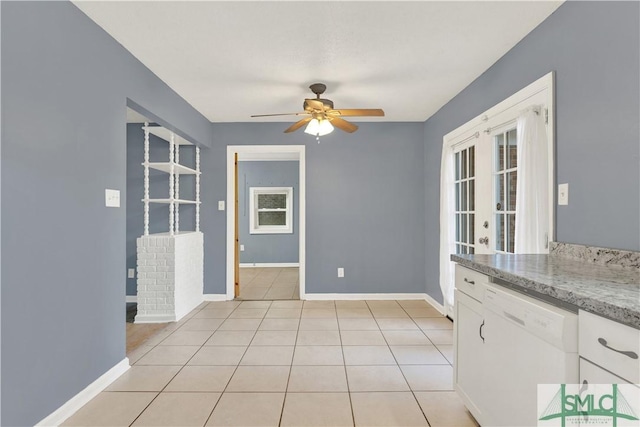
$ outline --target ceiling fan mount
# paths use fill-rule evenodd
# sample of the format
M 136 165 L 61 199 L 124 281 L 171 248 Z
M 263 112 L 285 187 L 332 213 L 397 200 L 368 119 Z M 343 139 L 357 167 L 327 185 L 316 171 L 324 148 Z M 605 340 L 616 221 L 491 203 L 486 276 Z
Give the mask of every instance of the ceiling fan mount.
M 316 99 L 310 98 L 305 99 L 303 103 L 303 112 L 257 115 L 253 115 L 250 117 L 261 117 L 274 116 L 295 115 L 299 116 L 304 115 L 309 116 L 300 120 L 292 125 L 283 132 L 288 133 L 292 132 L 308 124 L 306 132 L 318 135 L 323 135 L 323 133 L 316 133 L 309 128 L 312 126 L 316 127 L 324 122 L 330 128 L 327 133 L 332 131 L 334 126 L 346 132 L 351 133 L 355 132 L 358 128 L 358 126 L 343 119 L 342 117 L 353 116 L 384 116 L 384 111 L 381 109 L 334 109 L 334 104 L 332 100 L 326 99 L 320 97 L 326 90 L 326 85 L 322 83 L 315 83 L 309 86 L 310 90 L 316 95 Z
M 319 100 L 321 95 L 326 91 L 326 85 L 322 83 L 314 83 L 309 86 L 309 89 L 315 94 Z

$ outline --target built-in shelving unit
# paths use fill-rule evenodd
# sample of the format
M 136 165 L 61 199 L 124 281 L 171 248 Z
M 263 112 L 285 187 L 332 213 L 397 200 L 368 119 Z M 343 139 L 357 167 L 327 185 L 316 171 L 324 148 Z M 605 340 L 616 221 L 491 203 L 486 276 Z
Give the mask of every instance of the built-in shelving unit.
M 144 234 L 137 239 L 137 289 L 138 303 L 135 323 L 167 322 L 179 320 L 203 301 L 203 278 L 204 252 L 203 235 L 200 231 L 200 147 L 195 147 L 195 169 L 180 164 L 180 147 L 193 144 L 166 128 L 159 126 L 150 126 L 146 122 L 144 126 L 144 195 L 142 201 L 144 205 Z M 169 228 L 167 232 L 149 234 L 149 204 L 163 204 L 169 206 Z M 169 191 L 167 198 L 149 198 L 149 170 L 155 170 L 169 174 Z M 165 162 L 149 162 L 149 138 L 151 134 L 169 142 L 169 159 Z M 180 230 L 180 205 L 196 205 L 195 231 Z M 195 200 L 180 198 L 180 178 L 183 174 L 195 176 Z
M 200 149 L 196 146 L 196 168 L 193 169 L 180 164 L 180 146 L 194 145 L 163 126 L 150 126 L 146 122 L 143 128 L 145 136 L 144 143 L 144 160 L 142 164 L 144 168 L 144 197 L 142 201 L 144 205 L 144 236 L 149 235 L 149 204 L 169 204 L 169 236 L 179 231 L 180 205 L 185 204 L 196 205 L 196 218 L 195 231 L 199 231 L 200 207 Z M 169 174 L 169 198 L 149 198 L 149 172 L 150 168 Z M 169 162 L 149 162 L 149 138 L 151 134 L 163 139 L 169 143 Z M 180 199 L 180 175 L 195 175 L 196 179 L 195 200 Z

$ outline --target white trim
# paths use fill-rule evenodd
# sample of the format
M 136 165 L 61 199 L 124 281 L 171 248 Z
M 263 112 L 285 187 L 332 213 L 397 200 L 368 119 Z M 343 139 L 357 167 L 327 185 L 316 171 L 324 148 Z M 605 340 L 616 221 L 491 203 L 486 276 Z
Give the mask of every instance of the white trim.
M 203 297 L 203 301 L 207 302 L 210 301 L 228 301 L 229 299 L 226 294 L 204 294 Z
M 227 221 L 226 244 L 226 288 L 228 301 L 234 299 L 234 219 L 235 215 L 234 186 L 234 154 L 255 153 L 297 153 L 299 162 L 299 222 L 299 283 L 300 299 L 305 299 L 305 285 L 306 235 L 306 176 L 305 145 L 246 145 L 244 146 L 227 146 Z
M 135 317 L 134 323 L 161 323 L 174 322 L 177 320 L 175 314 L 159 315 L 143 315 L 137 314 Z
M 126 298 L 126 302 L 129 303 L 137 303 L 137 295 L 132 295 L 134 296 L 127 295 Z
M 282 153 L 274 152 L 251 153 L 247 152 L 248 153 L 239 153 L 238 160 L 243 162 L 248 161 L 298 161 L 299 159 L 298 153 L 292 152 L 286 152 Z
M 70 399 L 56 410 L 36 424 L 36 426 L 57 426 L 61 424 L 92 399 L 117 379 L 130 368 L 129 359 L 125 358 L 98 378 L 77 394 Z
M 428 294 L 424 293 L 307 293 L 305 299 L 308 300 L 425 300 Z
M 243 268 L 286 268 L 299 267 L 299 263 L 240 263 L 240 267 Z
M 445 312 L 444 306 L 438 302 L 432 297 L 428 294 L 424 294 L 426 302 L 433 306 L 433 307 L 443 315 L 448 315 Z M 452 314 L 449 316 L 453 318 L 453 315 Z

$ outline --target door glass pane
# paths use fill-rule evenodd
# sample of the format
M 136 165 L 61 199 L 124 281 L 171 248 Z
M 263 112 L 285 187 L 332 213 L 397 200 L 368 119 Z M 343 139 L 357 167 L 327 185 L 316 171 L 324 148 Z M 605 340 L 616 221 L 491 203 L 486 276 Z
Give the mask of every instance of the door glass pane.
M 517 167 L 517 153 L 516 128 L 507 133 L 507 168 L 513 168 Z
M 495 184 L 496 182 L 495 188 L 496 192 L 495 203 L 496 203 L 495 208 L 496 211 L 501 211 L 505 209 L 504 202 L 504 195 L 505 191 L 504 184 L 504 174 L 497 174 L 495 177 Z
M 509 214 L 507 215 L 508 225 L 508 229 L 507 248 L 506 250 L 511 253 L 514 253 L 515 246 L 514 242 L 515 230 L 515 214 Z
M 468 242 L 467 237 L 467 214 L 462 214 L 461 217 L 461 227 L 462 225 L 461 234 L 461 242 L 466 243 Z
M 507 199 L 507 205 L 506 209 L 510 211 L 515 211 L 516 207 L 516 200 L 517 178 L 517 171 L 507 173 L 507 195 L 506 193 Z
M 459 153 L 455 153 L 455 161 L 454 159 L 455 167 L 455 180 L 459 180 L 460 178 L 460 153 L 458 152 Z
M 496 166 L 496 170 L 499 171 L 504 170 L 505 165 L 504 162 L 504 135 L 500 134 L 495 136 L 495 149 L 496 163 L 495 161 Z
M 475 176 L 475 146 L 471 146 L 470 148 L 469 146 L 469 177 L 471 178 Z
M 456 200 L 455 206 L 455 210 L 458 211 L 460 210 L 460 200 L 461 196 L 460 191 L 460 183 L 456 183 L 455 186 L 455 202 Z
M 473 245 L 475 241 L 475 222 L 474 224 L 475 219 L 475 215 L 473 214 L 469 214 L 469 238 L 468 242 Z
M 461 246 L 460 244 L 456 244 L 456 254 L 461 254 Z
M 473 247 L 469 247 L 468 250 L 469 250 L 469 254 L 474 254 L 474 249 Z
M 467 177 L 467 150 L 465 150 L 461 152 L 462 156 L 461 157 L 461 176 L 463 179 Z
M 497 214 L 496 216 L 495 227 L 496 231 L 495 236 L 495 249 L 498 251 L 504 251 L 504 236 L 503 223 L 504 219 L 502 214 Z
M 462 204 L 461 209 L 462 211 L 466 211 L 467 209 L 467 187 L 468 181 L 467 183 L 466 181 L 461 183 L 462 187 L 462 191 L 461 200 Z
M 475 180 L 470 180 L 468 186 L 469 184 L 469 211 L 474 211 L 475 209 Z
M 461 215 L 460 214 L 456 214 L 456 241 L 458 241 L 458 243 L 461 239 L 460 236 L 461 226 L 460 219 Z

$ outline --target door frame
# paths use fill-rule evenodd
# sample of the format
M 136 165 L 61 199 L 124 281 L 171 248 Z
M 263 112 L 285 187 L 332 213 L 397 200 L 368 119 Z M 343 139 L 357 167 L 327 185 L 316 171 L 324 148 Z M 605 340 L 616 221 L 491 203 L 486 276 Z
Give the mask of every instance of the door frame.
M 305 145 L 229 145 L 227 149 L 227 194 L 226 198 L 227 214 L 226 249 L 226 300 L 234 300 L 235 272 L 235 220 L 236 216 L 235 197 L 235 154 L 252 154 L 277 156 L 296 155 L 299 163 L 299 180 L 298 201 L 299 207 L 298 218 L 299 228 L 298 232 L 299 240 L 299 288 L 300 300 L 305 299 L 306 230 L 306 172 Z

